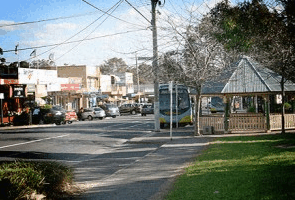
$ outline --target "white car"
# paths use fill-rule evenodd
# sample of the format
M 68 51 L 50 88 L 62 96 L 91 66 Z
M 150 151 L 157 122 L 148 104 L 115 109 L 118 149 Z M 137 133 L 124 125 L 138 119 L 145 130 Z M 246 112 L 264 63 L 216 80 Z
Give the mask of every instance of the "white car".
M 97 118 L 101 120 L 105 118 L 106 117 L 106 113 L 105 112 L 102 108 L 98 107 L 94 107 L 90 108 L 85 108 L 83 112 L 81 114 L 81 119 L 82 121 L 86 119 L 90 120 L 94 120 L 92 119 Z

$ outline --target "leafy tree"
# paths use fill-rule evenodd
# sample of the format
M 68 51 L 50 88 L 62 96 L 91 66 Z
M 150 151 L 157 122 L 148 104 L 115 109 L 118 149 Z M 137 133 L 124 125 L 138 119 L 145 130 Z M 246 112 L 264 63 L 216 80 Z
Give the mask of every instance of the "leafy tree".
M 237 51 L 243 54 L 247 54 L 266 66 L 279 73 L 282 77 L 280 82 L 283 101 L 281 110 L 282 114 L 282 133 L 285 133 L 284 122 L 284 110 L 285 96 L 284 85 L 287 79 L 295 80 L 294 70 L 295 70 L 294 50 L 295 44 L 295 16 L 294 12 L 295 4 L 293 0 L 276 0 L 280 4 L 272 7 L 262 0 L 252 0 L 251 2 L 247 1 L 244 2 L 235 6 L 230 6 L 227 0 L 220 3 L 213 9 L 211 11 L 210 20 L 219 28 L 211 30 L 211 34 L 215 36 L 216 39 L 224 45 L 225 49 L 232 51 Z M 276 9 L 278 8 L 283 8 L 280 10 Z
M 6 61 L 5 58 L 1 57 L 0 58 L 0 65 L 4 65 L 2 64 Z M 0 50 L 0 55 L 3 55 L 3 51 L 1 47 Z
M 18 67 L 18 63 L 20 67 L 23 68 L 29 68 L 29 63 L 25 61 L 21 61 L 20 63 L 16 62 L 10 63 L 9 66 L 11 68 L 17 68 Z
M 122 72 L 126 72 L 130 71 L 129 67 L 128 66 L 122 58 L 117 58 L 115 57 L 105 61 L 103 62 L 105 63 L 99 66 L 102 74 L 113 74 Z
M 55 66 L 55 62 L 51 60 L 48 60 L 43 59 L 39 60 L 36 60 L 32 61 L 30 65 L 31 65 L 32 68 L 37 68 L 42 69 Z

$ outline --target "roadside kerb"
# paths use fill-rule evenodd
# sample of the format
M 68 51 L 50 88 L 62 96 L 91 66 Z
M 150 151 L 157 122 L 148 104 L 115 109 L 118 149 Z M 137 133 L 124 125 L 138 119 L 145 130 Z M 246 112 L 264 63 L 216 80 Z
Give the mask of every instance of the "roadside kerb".
M 41 125 L 33 125 L 17 126 L 8 126 L 0 127 L 0 131 L 3 130 L 7 130 L 22 129 L 36 128 L 49 127 L 56 126 L 56 124 L 43 124 Z

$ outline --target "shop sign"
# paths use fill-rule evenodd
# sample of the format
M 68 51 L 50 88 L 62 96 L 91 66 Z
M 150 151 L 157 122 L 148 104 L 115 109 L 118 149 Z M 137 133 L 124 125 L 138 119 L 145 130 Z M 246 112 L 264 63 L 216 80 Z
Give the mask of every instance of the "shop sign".
M 25 86 L 23 85 L 13 85 L 13 97 L 16 98 L 24 98 L 25 96 L 25 88 L 24 90 Z
M 78 91 L 80 88 L 80 84 L 61 84 L 61 91 L 74 91 L 72 90 Z
M 27 84 L 27 91 L 28 93 L 32 93 L 35 92 L 36 88 L 35 84 Z
M 1 85 L 6 84 L 6 85 L 9 84 L 7 85 L 14 84 L 19 84 L 18 79 L 0 79 L 0 83 Z

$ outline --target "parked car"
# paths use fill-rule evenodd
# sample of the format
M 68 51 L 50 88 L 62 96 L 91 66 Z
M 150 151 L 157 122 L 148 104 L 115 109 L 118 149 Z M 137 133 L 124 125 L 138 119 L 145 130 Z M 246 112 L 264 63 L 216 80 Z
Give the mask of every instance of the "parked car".
M 106 104 L 102 105 L 99 105 L 99 107 L 101 107 L 105 112 L 107 117 L 111 117 L 115 118 L 117 118 L 115 117 L 120 115 L 119 109 L 116 105 L 112 104 Z
M 128 113 L 134 115 L 137 113 L 140 113 L 140 111 L 139 107 L 138 107 L 133 104 L 124 104 L 119 107 L 120 114 L 124 113 Z
M 37 107 L 33 109 L 32 118 L 32 123 L 35 124 L 47 124 L 54 123 L 58 125 L 63 124 L 65 124 L 66 120 L 65 121 L 66 115 L 66 111 L 62 108 L 58 106 L 53 106 L 52 108 L 48 109 Z
M 143 106 L 141 110 L 141 114 L 142 116 L 146 116 L 148 114 L 154 114 L 154 105 L 152 104 L 147 104 L 143 105 Z
M 74 121 L 78 121 L 78 117 L 76 112 L 73 110 L 69 111 L 66 111 L 65 117 L 65 121 L 69 124 L 70 124 Z
M 81 119 L 82 121 L 86 119 L 91 120 L 93 120 L 95 118 L 101 119 L 101 120 L 105 118 L 106 117 L 106 113 L 105 112 L 102 108 L 98 107 L 93 107 L 91 108 L 85 108 L 81 114 Z

